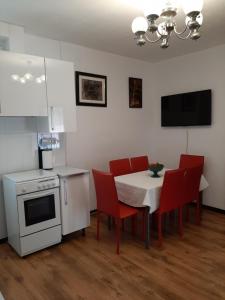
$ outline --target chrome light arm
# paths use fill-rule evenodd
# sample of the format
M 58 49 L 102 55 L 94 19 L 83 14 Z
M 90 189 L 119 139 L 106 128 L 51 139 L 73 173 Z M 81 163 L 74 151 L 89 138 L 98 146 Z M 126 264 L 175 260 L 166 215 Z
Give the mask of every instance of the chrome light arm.
M 183 31 L 179 32 L 176 30 L 176 26 L 174 27 L 174 31 L 176 35 L 177 36 L 182 35 L 187 31 L 188 27 L 187 25 L 186 25 Z
M 145 38 L 148 42 L 153 43 L 157 43 L 161 38 L 161 36 L 158 38 L 154 40 L 151 40 L 147 33 L 145 33 Z
M 182 39 L 180 40 L 185 40 L 189 38 L 190 37 L 192 32 L 190 30 L 189 32 L 185 37 L 181 36 L 183 34 L 181 33 L 182 34 L 177 33 L 174 29 L 174 32 L 177 38 Z M 183 32 L 184 33 L 186 30 Z

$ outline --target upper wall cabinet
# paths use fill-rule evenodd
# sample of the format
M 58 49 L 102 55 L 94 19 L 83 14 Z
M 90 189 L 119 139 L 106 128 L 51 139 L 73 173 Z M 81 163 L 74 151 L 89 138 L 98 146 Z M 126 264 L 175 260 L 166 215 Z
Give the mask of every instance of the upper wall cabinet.
M 46 95 L 45 72 L 44 58 L 21 54 L 17 54 L 5 51 L 0 51 L 0 116 L 47 116 L 47 102 Z
M 48 119 L 41 118 L 38 122 L 38 130 L 42 132 L 72 132 L 76 131 L 76 113 L 75 92 L 74 71 L 74 67 L 73 63 L 53 59 L 45 58 L 46 75 L 47 85 L 48 116 Z

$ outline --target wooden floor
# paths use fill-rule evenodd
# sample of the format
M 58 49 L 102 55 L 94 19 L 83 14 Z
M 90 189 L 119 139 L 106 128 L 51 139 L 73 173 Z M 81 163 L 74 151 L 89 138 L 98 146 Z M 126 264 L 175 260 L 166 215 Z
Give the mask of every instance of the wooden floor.
M 184 237 L 181 241 L 176 233 L 170 233 L 165 236 L 163 247 L 159 249 L 155 240 L 149 250 L 145 249 L 142 242 L 138 238 L 134 239 L 128 234 L 123 235 L 120 257 L 115 254 L 115 246 L 112 238 L 114 233 L 108 231 L 104 223 L 102 227 L 101 241 L 97 242 L 95 238 L 95 217 L 92 217 L 92 225 L 87 231 L 86 237 L 79 235 L 73 236 L 61 244 L 39 252 L 22 259 L 5 243 L 0 245 L 0 289 L 6 300 L 17 300 L 50 299 L 54 300 L 87 299 L 95 300 L 120 299 L 141 299 L 160 300 L 167 299 L 176 300 L 180 299 L 195 300 L 208 300 L 225 299 L 225 215 L 209 211 L 203 211 L 202 227 L 198 227 L 193 224 L 185 225 Z

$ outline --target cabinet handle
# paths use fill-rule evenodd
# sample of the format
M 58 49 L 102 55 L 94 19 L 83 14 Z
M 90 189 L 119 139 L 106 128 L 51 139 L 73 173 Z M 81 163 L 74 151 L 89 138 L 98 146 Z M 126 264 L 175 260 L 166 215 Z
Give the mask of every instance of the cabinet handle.
M 67 187 L 66 180 L 64 180 L 64 201 L 65 205 L 68 205 L 67 194 Z
M 52 131 L 54 131 L 54 127 L 53 118 L 53 106 L 50 107 L 51 117 L 51 127 Z

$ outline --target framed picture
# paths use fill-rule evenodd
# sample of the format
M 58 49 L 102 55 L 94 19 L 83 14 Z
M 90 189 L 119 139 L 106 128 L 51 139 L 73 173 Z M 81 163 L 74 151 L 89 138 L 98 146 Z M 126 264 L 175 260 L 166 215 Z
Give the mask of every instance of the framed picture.
M 132 108 L 142 108 L 142 79 L 134 78 L 129 77 L 129 107 Z
M 81 72 L 75 72 L 76 76 L 76 103 L 77 105 L 88 106 L 92 106 L 107 107 L 107 78 L 106 76 L 87 73 Z

